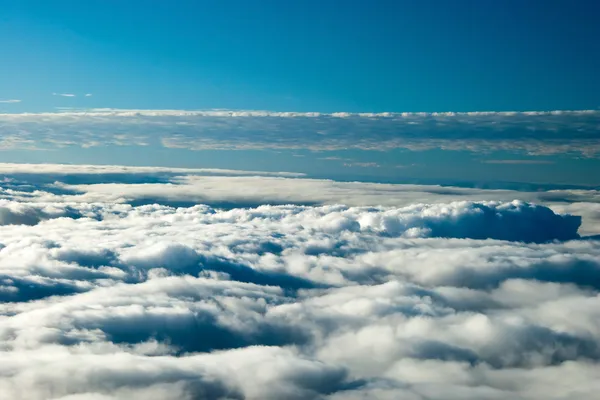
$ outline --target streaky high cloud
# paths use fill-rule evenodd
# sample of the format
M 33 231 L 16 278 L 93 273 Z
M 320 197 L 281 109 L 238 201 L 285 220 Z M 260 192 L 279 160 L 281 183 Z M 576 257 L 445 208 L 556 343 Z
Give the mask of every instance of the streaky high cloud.
M 520 159 L 522 160 L 516 159 L 506 159 L 504 160 L 488 160 L 482 161 L 483 163 L 490 164 L 502 164 L 525 165 L 548 164 L 552 164 L 555 162 L 548 160 L 530 160 Z
M 76 97 L 76 94 L 68 93 L 53 93 L 51 94 L 55 96 L 66 97 Z
M 302 173 L 284 172 L 274 172 L 220 169 L 202 168 L 184 168 L 162 167 L 129 166 L 113 165 L 83 165 L 61 164 L 26 164 L 0 163 L 0 174 L 7 175 L 27 175 L 32 179 L 46 175 L 62 176 L 67 175 L 116 175 L 137 174 L 142 175 L 161 174 L 186 175 L 249 176 L 270 176 L 293 177 L 301 177 L 306 175 Z
M 413 151 L 436 149 L 485 153 L 502 150 L 537 156 L 563 153 L 596 158 L 600 152 L 598 127 L 600 112 L 596 110 L 533 112 L 414 113 L 334 113 L 330 114 L 286 112 L 213 110 L 209 111 L 91 109 L 53 113 L 0 114 L 0 119 L 7 135 L 35 140 L 36 147 L 45 148 L 70 146 L 87 147 L 110 145 L 135 145 L 153 143 L 169 148 L 199 150 L 212 150 L 307 149 L 313 151 L 330 151 L 348 149 L 386 151 L 392 149 L 407 149 Z M 73 130 L 79 133 L 76 140 L 73 136 Z
M 15 103 L 19 103 L 23 100 L 17 99 L 8 99 L 4 100 L 0 100 L 0 103 L 8 104 Z
M 92 114 L 100 116 L 186 116 L 221 117 L 252 117 L 313 118 L 323 117 L 346 118 L 356 117 L 367 118 L 390 117 L 394 118 L 457 117 L 461 118 L 474 117 L 508 117 L 525 118 L 534 116 L 592 116 L 598 114 L 598 110 L 564 110 L 542 111 L 484 111 L 462 112 L 397 112 L 363 113 L 339 112 L 330 113 L 312 112 L 281 112 L 262 110 L 223 110 L 219 109 L 205 110 L 169 110 L 94 108 L 83 111 L 75 111 L 61 114 L 72 115 L 88 115 Z M 56 115 L 56 113 L 42 113 L 39 115 Z
M 343 165 L 346 167 L 351 167 L 370 168 L 379 168 L 380 166 L 378 163 L 374 162 L 354 162 L 350 163 L 344 163 Z

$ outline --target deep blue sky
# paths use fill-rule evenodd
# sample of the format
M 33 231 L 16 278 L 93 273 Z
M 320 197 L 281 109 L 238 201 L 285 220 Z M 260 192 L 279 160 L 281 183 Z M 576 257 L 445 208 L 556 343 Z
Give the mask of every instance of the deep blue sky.
M 212 108 L 312 111 L 439 111 L 597 109 L 600 105 L 600 2 L 595 0 L 452 0 L 392 0 L 388 1 L 328 0 L 143 0 L 0 0 L 0 99 L 21 99 L 22 103 L 0 104 L 1 112 L 51 110 L 57 106 L 137 108 L 203 109 Z M 51 96 L 55 93 L 74 93 L 78 97 Z

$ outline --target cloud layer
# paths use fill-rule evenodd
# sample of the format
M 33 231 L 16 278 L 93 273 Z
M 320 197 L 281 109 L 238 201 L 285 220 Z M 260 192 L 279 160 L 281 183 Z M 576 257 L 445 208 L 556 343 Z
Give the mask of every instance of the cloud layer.
M 329 151 L 351 149 L 385 151 L 391 149 L 405 149 L 416 151 L 435 149 L 481 152 L 505 150 L 520 154 L 539 155 L 568 154 L 594 158 L 600 154 L 599 135 L 600 112 L 596 110 L 533 112 L 414 113 L 337 113 L 333 114 L 253 111 L 114 110 L 110 109 L 86 110 L 36 114 L 0 114 L 0 119 L 6 139 L 1 143 L 2 148 L 48 148 L 72 146 L 90 147 L 109 145 L 158 145 L 169 148 L 204 150 L 306 149 L 316 151 Z
M 431 204 L 448 203 L 467 200 L 488 202 L 492 201 L 511 202 L 516 199 L 546 205 L 556 212 L 583 216 L 580 233 L 586 235 L 600 235 L 600 196 L 596 190 L 576 190 L 570 189 L 542 191 L 534 187 L 529 191 L 485 189 L 430 185 L 365 183 L 361 182 L 338 182 L 330 180 L 307 179 L 298 173 L 150 167 L 38 164 L 0 164 L 0 173 L 5 177 L 0 189 L 0 195 L 5 199 L 46 205 L 60 203 L 126 203 L 134 205 L 155 204 L 189 207 L 200 203 L 219 208 L 257 207 L 263 204 L 329 205 L 403 207 L 421 203 Z
M 519 192 L 397 185 L 349 184 L 279 176 L 243 175 L 230 171 L 215 171 L 48 165 L 39 167 L 3 165 L 0 254 L 0 398 L 21 400 L 194 399 L 541 399 L 595 399 L 600 383 L 600 241 L 578 234 L 581 218 L 557 212 L 596 206 L 597 193 L 566 191 L 537 193 L 537 199 L 553 198 L 552 206 L 502 198 Z M 268 192 L 258 206 L 218 208 L 203 204 L 175 207 L 164 204 L 135 204 L 148 189 L 159 199 L 194 203 L 205 178 L 222 188 L 246 181 L 265 188 L 278 181 L 280 197 L 296 204 L 270 205 Z M 387 206 L 377 202 L 358 206 L 330 204 L 342 198 L 363 201 L 388 198 Z M 216 196 L 232 206 L 242 202 L 227 191 Z M 299 189 L 282 194 L 296 184 Z

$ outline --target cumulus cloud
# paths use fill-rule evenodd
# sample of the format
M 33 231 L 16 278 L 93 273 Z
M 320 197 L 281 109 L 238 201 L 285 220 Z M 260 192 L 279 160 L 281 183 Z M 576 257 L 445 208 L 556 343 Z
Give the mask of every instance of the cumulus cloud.
M 64 217 L 76 218 L 81 215 L 78 211 L 64 204 L 55 205 L 49 204 L 45 204 L 37 206 L 20 203 L 10 202 L 0 199 L 0 225 L 34 225 L 43 220 Z
M 204 203 L 221 208 L 244 207 L 255 207 L 265 203 L 272 204 L 300 204 L 304 205 L 343 204 L 354 206 L 378 205 L 383 206 L 406 206 L 417 203 L 442 203 L 471 199 L 481 201 L 510 201 L 517 199 L 545 204 L 555 209 L 588 217 L 583 220 L 582 228 L 589 234 L 600 234 L 599 226 L 596 222 L 600 220 L 600 216 L 597 209 L 600 205 L 600 197 L 596 190 L 564 190 L 520 192 L 509 190 L 491 190 L 421 185 L 403 185 L 333 181 L 309 179 L 286 179 L 282 177 L 258 177 L 228 176 L 218 177 L 189 175 L 172 178 L 173 185 L 166 186 L 159 183 L 133 184 L 113 182 L 107 183 L 68 185 L 58 184 L 54 187 L 74 193 L 58 200 L 97 202 L 127 202 L 133 204 L 150 204 L 155 203 L 177 205 L 192 205 L 198 203 Z
M 0 195 L 5 199 L 43 203 L 127 203 L 137 205 L 158 203 L 175 206 L 192 206 L 199 203 L 207 204 L 219 208 L 255 207 L 265 204 L 287 204 L 310 205 L 343 204 L 350 206 L 372 206 L 403 207 L 419 203 L 447 203 L 466 200 L 510 202 L 515 199 L 546 205 L 557 212 L 583 216 L 580 233 L 587 235 L 600 234 L 600 197 L 597 190 L 579 190 L 567 189 L 543 191 L 534 185 L 530 191 L 467 188 L 435 185 L 387 184 L 356 182 L 340 182 L 305 178 L 300 173 L 147 167 L 39 164 L 0 164 L 0 175 L 5 178 L 0 187 Z
M 414 151 L 436 149 L 479 152 L 506 150 L 528 155 L 546 155 L 566 153 L 579 156 L 597 157 L 600 152 L 597 127 L 600 119 L 600 112 L 596 110 L 533 112 L 414 113 L 335 113 L 331 114 L 286 112 L 213 110 L 211 111 L 90 109 L 92 110 L 29 114 L 0 114 L 0 121 L 6 134 L 16 135 L 21 138 L 35 138 L 40 147 L 119 145 L 140 145 L 152 142 L 167 148 L 201 150 L 309 149 L 315 151 L 327 151 L 351 149 L 386 151 L 392 149 L 406 149 Z M 79 134 L 78 140 L 73 139 L 73 131 Z
M 561 213 L 542 204 L 501 199 L 518 192 L 396 185 L 335 186 L 336 182 L 263 176 L 201 176 L 202 171 L 178 171 L 163 182 L 68 184 L 59 181 L 78 175 L 78 166 L 44 166 L 37 176 L 29 165 L 12 167 L 22 176 L 15 178 L 6 165 L 0 208 L 3 234 L 0 243 L 0 397 L 21 400 L 64 399 L 364 399 L 561 398 L 595 399 L 600 377 L 600 241 L 578 236 L 581 219 L 573 210 L 588 210 L 582 221 L 595 212 L 594 193 L 541 192 L 537 198 L 562 198 Z M 186 185 L 199 179 L 224 180 L 220 187 L 231 186 L 235 179 L 281 184 L 279 192 L 298 184 L 299 188 L 287 194 L 291 201 L 302 193 L 306 202 L 313 196 L 313 205 L 270 205 L 268 200 L 254 207 L 217 208 L 204 204 L 174 207 L 166 204 L 134 204 L 125 197 L 149 184 L 152 192 Z M 155 179 L 156 170 L 83 167 L 81 182 L 112 172 L 105 181 L 136 173 L 138 182 Z M 317 205 L 323 200 L 358 198 L 363 201 L 393 197 L 407 204 Z M 192 203 L 201 198 L 189 190 L 177 193 L 177 201 Z M 569 194 L 578 201 L 564 201 Z

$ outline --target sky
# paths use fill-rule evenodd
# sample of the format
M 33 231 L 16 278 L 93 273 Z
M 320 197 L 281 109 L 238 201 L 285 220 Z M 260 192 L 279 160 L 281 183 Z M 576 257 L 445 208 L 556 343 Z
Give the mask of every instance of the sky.
M 599 3 L 592 1 L 531 0 L 526 2 L 511 0 L 404 1 L 312 0 L 301 1 L 245 0 L 212 1 L 202 0 L 159 1 L 73 0 L 0 0 L 0 38 L 3 51 L 0 80 L 1 98 L 23 100 L 9 109 L 24 111 L 47 111 L 57 107 L 100 107 L 148 109 L 263 109 L 276 111 L 369 112 L 513 111 L 575 109 L 598 109 L 600 105 L 600 50 Z M 77 95 L 73 97 L 52 96 L 52 93 Z
M 152 1 L 0 0 L 0 44 L 4 52 L 0 66 L 0 122 L 4 128 L 0 148 L 4 162 L 88 163 L 298 172 L 321 178 L 383 182 L 456 184 L 516 188 L 529 184 L 593 187 L 600 186 L 598 132 L 600 121 L 600 28 L 596 22 L 600 6 L 594 1 L 389 1 L 227 1 L 181 0 L 176 2 Z M 192 114 L 199 110 L 213 110 L 214 114 Z M 234 110 L 229 115 L 217 110 Z
M 593 0 L 174 0 L 0 0 L 0 400 L 362 400 L 505 400 L 594 400 L 600 391 L 600 17 L 600 2 Z

